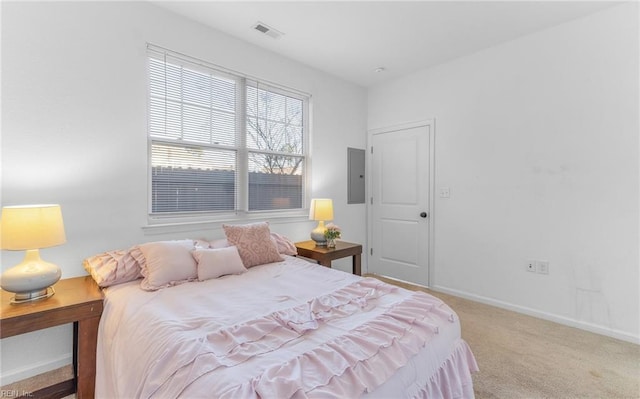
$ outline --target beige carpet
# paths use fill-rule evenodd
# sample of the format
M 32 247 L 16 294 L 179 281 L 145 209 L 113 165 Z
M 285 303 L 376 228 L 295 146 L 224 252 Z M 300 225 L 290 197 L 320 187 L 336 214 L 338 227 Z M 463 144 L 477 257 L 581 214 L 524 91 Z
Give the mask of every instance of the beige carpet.
M 474 377 L 474 390 L 478 399 L 501 398 L 509 399 L 524 398 L 599 398 L 607 399 L 628 398 L 640 399 L 640 346 L 487 305 L 423 289 L 422 290 L 442 299 L 454 309 L 460 317 L 463 337 L 469 344 L 477 360 L 480 370 Z M 385 281 L 413 289 L 420 288 L 381 278 Z
M 640 399 L 640 346 L 471 301 L 423 289 L 423 290 L 441 298 L 455 310 L 461 319 L 463 338 L 469 343 L 481 370 L 473 376 L 476 398 L 481 399 L 502 398 L 507 399 L 530 398 L 591 398 L 612 399 L 625 398 Z M 47 374 L 46 378 L 32 379 L 5 388 L 32 390 L 68 378 L 69 368 Z M 413 289 L 422 289 L 382 278 L 382 280 Z
M 24 380 L 8 384 L 0 387 L 0 398 L 5 397 L 25 396 L 28 397 L 34 392 L 50 386 L 73 378 L 74 374 L 73 367 L 71 364 Z

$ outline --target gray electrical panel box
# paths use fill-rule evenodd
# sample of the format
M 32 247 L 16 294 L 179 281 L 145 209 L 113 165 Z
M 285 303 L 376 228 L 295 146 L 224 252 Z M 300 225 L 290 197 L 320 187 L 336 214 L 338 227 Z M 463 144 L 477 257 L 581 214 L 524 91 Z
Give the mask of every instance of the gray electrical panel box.
M 347 148 L 348 154 L 348 204 L 352 204 L 365 203 L 365 150 L 352 148 Z

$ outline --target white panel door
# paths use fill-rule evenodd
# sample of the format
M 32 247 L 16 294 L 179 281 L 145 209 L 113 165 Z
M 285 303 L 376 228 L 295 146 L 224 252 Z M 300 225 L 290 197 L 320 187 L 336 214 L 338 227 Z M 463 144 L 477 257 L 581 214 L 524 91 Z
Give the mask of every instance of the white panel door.
M 429 194 L 430 180 L 429 165 L 431 124 L 378 132 L 372 135 L 372 186 L 371 213 L 372 217 L 371 248 L 369 270 L 370 272 L 417 284 L 429 286 Z

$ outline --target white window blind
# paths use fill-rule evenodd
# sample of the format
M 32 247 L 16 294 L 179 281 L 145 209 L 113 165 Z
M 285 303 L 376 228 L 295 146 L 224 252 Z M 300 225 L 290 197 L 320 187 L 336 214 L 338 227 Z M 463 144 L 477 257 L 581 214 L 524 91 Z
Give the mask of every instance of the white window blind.
M 149 48 L 149 134 L 151 187 L 150 214 L 289 210 L 303 208 L 304 201 L 306 164 L 306 119 L 308 104 L 308 97 L 211 67 L 204 62 Z

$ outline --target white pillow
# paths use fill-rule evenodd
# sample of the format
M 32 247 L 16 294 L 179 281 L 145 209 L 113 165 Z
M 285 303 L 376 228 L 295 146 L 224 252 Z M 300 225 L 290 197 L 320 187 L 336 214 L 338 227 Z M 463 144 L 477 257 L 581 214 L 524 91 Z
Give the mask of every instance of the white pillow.
M 153 242 L 139 245 L 138 247 L 144 256 L 145 261 L 141 268 L 141 272 L 144 277 L 141 283 L 141 288 L 147 290 L 155 290 L 197 279 L 197 265 L 190 251 L 194 248 L 194 240 L 181 240 L 179 241 L 167 241 Z
M 219 248 L 223 248 L 231 246 L 226 238 L 223 239 L 219 239 L 209 242 L 209 248 L 215 248 L 213 249 Z
M 197 249 L 192 252 L 193 256 L 197 262 L 197 272 L 198 280 L 202 281 L 219 277 L 224 275 L 233 274 L 239 274 L 247 271 L 243 264 L 237 249 L 234 245 L 229 247 L 210 249 Z

